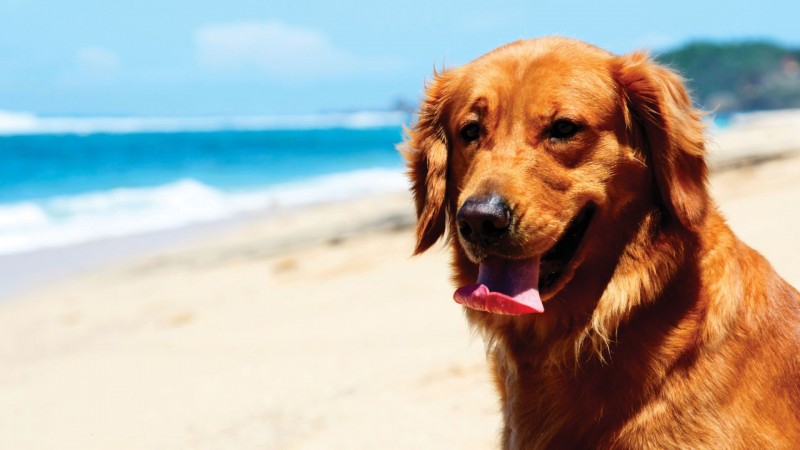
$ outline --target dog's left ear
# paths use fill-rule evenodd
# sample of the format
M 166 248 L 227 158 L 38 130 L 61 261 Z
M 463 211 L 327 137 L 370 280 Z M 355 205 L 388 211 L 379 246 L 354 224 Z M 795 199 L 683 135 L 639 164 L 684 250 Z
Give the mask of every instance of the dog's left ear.
M 446 227 L 446 218 L 445 209 L 449 145 L 443 123 L 450 90 L 451 72 L 434 74 L 434 78 L 426 87 L 426 96 L 420 107 L 417 121 L 411 130 L 407 130 L 407 137 L 400 149 L 406 159 L 416 204 L 417 224 L 416 230 L 417 240 L 415 254 L 422 253 L 430 247 L 444 234 Z
M 673 72 L 653 62 L 645 51 L 617 57 L 614 63 L 614 72 L 623 97 L 628 131 L 649 155 L 658 188 L 667 213 L 676 219 L 687 229 L 695 230 L 705 217 L 709 202 L 707 187 L 707 169 L 705 161 L 705 126 L 701 119 L 701 113 L 694 107 L 681 78 Z

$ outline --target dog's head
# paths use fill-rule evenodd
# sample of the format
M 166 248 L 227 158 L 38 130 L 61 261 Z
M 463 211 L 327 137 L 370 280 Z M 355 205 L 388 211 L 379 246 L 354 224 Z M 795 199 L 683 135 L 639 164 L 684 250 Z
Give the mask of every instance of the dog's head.
M 410 130 L 404 151 L 410 170 L 417 211 L 417 253 L 425 251 L 448 230 L 456 254 L 457 281 L 473 284 L 457 291 L 456 299 L 470 307 L 503 313 L 533 312 L 568 286 L 580 265 L 606 254 L 634 230 L 635 215 L 654 209 L 661 212 L 665 224 L 692 232 L 703 221 L 708 202 L 705 184 L 703 125 L 678 76 L 638 53 L 619 57 L 581 42 L 558 37 L 517 42 L 500 48 L 464 66 L 438 73 L 427 87 L 416 125 Z M 613 258 L 604 261 L 613 265 Z

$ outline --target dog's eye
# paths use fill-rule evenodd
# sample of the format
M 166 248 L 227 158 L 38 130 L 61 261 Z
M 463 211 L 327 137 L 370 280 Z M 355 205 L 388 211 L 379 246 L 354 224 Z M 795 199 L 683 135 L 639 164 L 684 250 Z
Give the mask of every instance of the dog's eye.
M 480 135 L 481 128 L 480 124 L 474 122 L 468 124 L 461 129 L 461 136 L 465 142 L 469 143 L 474 141 L 478 139 Z
M 552 139 L 559 140 L 565 140 L 570 138 L 574 136 L 580 129 L 579 125 L 575 123 L 568 120 L 557 120 L 551 127 L 550 131 L 550 135 Z

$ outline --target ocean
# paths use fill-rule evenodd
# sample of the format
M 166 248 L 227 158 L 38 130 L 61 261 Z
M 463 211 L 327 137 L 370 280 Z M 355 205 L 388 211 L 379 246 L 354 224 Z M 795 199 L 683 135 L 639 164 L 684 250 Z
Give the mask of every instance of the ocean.
M 0 112 L 0 255 L 10 255 L 156 231 L 228 219 L 254 213 L 265 214 L 327 202 L 407 189 L 402 160 L 394 146 L 402 140 L 402 126 L 411 120 L 406 113 L 362 113 L 283 117 L 201 118 L 45 118 L 24 114 Z

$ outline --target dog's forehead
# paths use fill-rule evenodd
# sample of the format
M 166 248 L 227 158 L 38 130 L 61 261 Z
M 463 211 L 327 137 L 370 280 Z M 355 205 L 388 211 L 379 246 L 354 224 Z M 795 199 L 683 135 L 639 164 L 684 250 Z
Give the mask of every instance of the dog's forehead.
M 508 64 L 516 64 L 520 68 L 536 62 L 557 61 L 574 66 L 584 66 L 588 68 L 595 67 L 599 64 L 605 64 L 614 57 L 607 51 L 583 42 L 568 38 L 552 37 L 517 41 L 497 48 L 471 62 L 477 68 L 502 67 L 504 62 Z
M 475 60 L 461 68 L 463 92 L 468 94 L 462 98 L 466 107 L 472 104 L 514 101 L 531 105 L 543 102 L 548 104 L 595 105 L 611 100 L 615 92 L 611 68 L 612 54 L 580 42 L 566 39 L 539 39 L 528 41 L 522 41 L 502 47 Z

